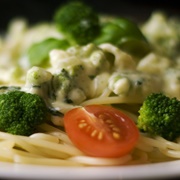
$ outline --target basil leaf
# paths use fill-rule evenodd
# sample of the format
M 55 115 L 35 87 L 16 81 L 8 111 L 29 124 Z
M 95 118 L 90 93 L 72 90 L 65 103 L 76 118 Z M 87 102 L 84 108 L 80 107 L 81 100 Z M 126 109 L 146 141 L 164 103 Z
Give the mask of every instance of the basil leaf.
M 49 39 L 45 39 L 45 40 L 38 43 L 33 44 L 29 49 L 27 54 L 28 56 L 29 61 L 31 66 L 42 66 L 48 63 L 49 57 L 49 52 L 54 49 L 62 49 L 64 50 L 68 48 L 69 46 L 69 45 L 68 41 L 63 39 L 61 40 L 53 38 L 47 38 Z

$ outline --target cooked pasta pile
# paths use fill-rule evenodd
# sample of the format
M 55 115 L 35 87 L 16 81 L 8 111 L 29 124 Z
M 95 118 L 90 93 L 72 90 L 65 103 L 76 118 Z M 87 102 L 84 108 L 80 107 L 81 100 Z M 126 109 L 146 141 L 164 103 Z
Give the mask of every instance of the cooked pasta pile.
M 71 48 L 66 52 L 61 50 L 55 49 L 50 52 L 50 60 L 51 66 L 43 70 L 44 74 L 50 77 L 58 73 L 62 69 L 70 66 L 72 62 L 78 65 L 82 63 L 88 70 L 88 74 L 95 66 L 100 69 L 105 68 L 91 81 L 84 76 L 85 85 L 79 83 L 80 88 L 74 88 L 69 94 L 69 99 L 73 100 L 75 105 L 68 104 L 61 101 L 64 94 L 59 93 L 57 100 L 52 102 L 54 108 L 64 113 L 78 106 L 83 106 L 95 104 L 119 105 L 122 109 L 129 117 L 136 122 L 137 118 L 137 110 L 147 95 L 152 92 L 158 92 L 162 90 L 170 97 L 176 97 L 180 100 L 180 85 L 176 78 L 180 75 L 179 66 L 180 68 L 180 56 L 176 57 L 172 66 L 170 57 L 164 56 L 160 53 L 152 52 L 139 60 L 138 61 L 126 53 L 122 51 L 113 45 L 108 43 L 104 43 L 96 47 L 89 45 L 82 48 L 84 57 L 77 55 L 76 50 Z M 0 161 L 5 162 L 54 166 L 111 166 L 153 163 L 180 159 L 180 140 L 177 139 L 177 142 L 172 142 L 160 137 L 151 137 L 145 133 L 141 133 L 137 144 L 132 152 L 119 158 L 107 158 L 91 157 L 86 155 L 74 146 L 63 129 L 63 117 L 61 121 L 55 117 L 52 117 L 51 123 L 45 123 L 39 126 L 38 132 L 28 136 L 13 135 L 5 132 L 0 132 Z M 11 22 L 10 27 L 5 36 L 0 36 L 0 69 L 2 76 L 0 76 L 0 85 L 15 85 L 22 86 L 27 92 L 34 93 L 38 89 L 28 88 L 32 82 L 27 82 L 26 72 L 30 73 L 35 71 L 35 69 L 31 69 L 26 56 L 27 49 L 35 42 L 39 42 L 45 38 L 52 37 L 61 39 L 63 37 L 55 28 L 53 24 L 40 24 L 30 27 L 24 19 L 19 19 Z M 156 37 L 160 36 L 161 31 L 157 24 L 162 24 L 169 31 L 162 37 L 174 38 L 175 30 L 170 27 L 164 16 L 158 13 L 154 13 L 150 20 L 143 24 L 142 30 L 152 43 L 159 51 L 159 45 L 156 44 Z M 114 72 L 110 71 L 104 74 L 104 69 L 111 69 L 111 63 L 110 65 L 102 59 L 106 53 L 113 55 L 114 59 Z M 93 55 L 97 55 L 100 61 L 104 61 L 103 66 L 93 62 Z M 86 51 L 91 55 L 92 65 L 87 65 Z M 143 83 L 141 91 L 136 87 L 136 83 L 143 79 Z M 61 62 L 56 61 L 59 57 L 63 58 Z M 116 81 L 119 76 L 123 79 Z M 153 31 L 148 31 L 150 27 Z M 89 52 L 93 48 L 94 52 Z M 131 91 L 128 90 L 131 86 Z M 127 107 L 123 108 L 125 104 Z
M 166 140 L 161 137 L 152 138 L 142 134 L 141 135 L 137 144 L 134 150 L 129 154 L 119 158 L 103 158 L 93 157 L 87 156 L 77 149 L 71 142 L 65 132 L 59 129 L 47 124 L 40 125 L 40 132 L 33 134 L 29 137 L 7 134 L 9 133 L 0 132 L 0 150 L 1 152 L 0 157 L 0 161 L 5 162 L 11 162 L 23 164 L 45 165 L 52 166 L 110 166 L 125 165 L 142 164 L 160 162 L 174 160 L 180 158 L 180 143 L 171 142 Z

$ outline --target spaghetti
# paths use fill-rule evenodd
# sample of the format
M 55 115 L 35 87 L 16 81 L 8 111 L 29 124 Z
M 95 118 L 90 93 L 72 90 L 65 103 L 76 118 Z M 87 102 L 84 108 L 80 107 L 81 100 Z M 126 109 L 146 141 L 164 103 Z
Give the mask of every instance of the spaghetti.
M 51 66 L 44 69 L 43 73 L 48 72 L 51 76 L 56 75 L 64 68 L 69 70 L 76 65 L 82 65 L 85 70 L 79 82 L 70 82 L 75 84 L 75 88 L 67 94 L 74 103 L 73 105 L 63 102 L 64 97 L 68 97 L 66 93 L 58 91 L 56 100 L 51 102 L 53 107 L 63 114 L 77 106 L 84 106 L 94 104 L 119 105 L 127 105 L 127 108 L 121 109 L 132 118 L 136 123 L 137 117 L 137 111 L 131 110 L 132 107 L 137 109 L 147 95 L 152 92 L 158 92 L 163 90 L 168 96 L 175 96 L 180 100 L 180 84 L 176 81 L 169 81 L 170 74 L 164 74 L 167 69 L 177 69 L 173 75 L 174 79 L 178 77 L 180 72 L 178 68 L 180 64 L 178 58 L 174 61 L 176 65 L 171 65 L 170 60 L 166 58 L 163 62 L 164 55 L 154 52 L 149 54 L 142 59 L 135 59 L 127 53 L 123 52 L 112 44 L 106 43 L 96 47 L 91 44 L 83 47 L 81 53 L 77 53 L 77 49 L 71 48 L 65 51 L 55 49 L 50 52 L 50 60 Z M 28 137 L 9 134 L 5 132 L 0 132 L 0 161 L 13 163 L 42 165 L 55 166 L 112 166 L 151 163 L 176 160 L 180 158 L 180 139 L 175 142 L 171 142 L 160 137 L 151 137 L 144 133 L 141 133 L 137 144 L 132 152 L 120 158 L 105 158 L 91 157 L 87 156 L 73 145 L 66 133 L 62 130 L 63 122 L 63 118 L 60 120 L 52 116 L 51 123 L 43 124 L 39 126 L 38 132 Z M 1 85 L 15 85 L 22 86 L 26 83 L 24 89 L 33 94 L 35 90 L 31 87 L 27 90 L 27 88 L 31 82 L 27 82 L 25 76 L 30 67 L 29 66 L 25 52 L 34 43 L 50 37 L 62 39 L 62 36 L 55 29 L 54 24 L 42 24 L 28 28 L 26 23 L 22 18 L 11 22 L 10 29 L 5 37 L 0 37 L 0 69 L 3 76 L 0 76 Z M 153 34 L 151 37 L 146 27 L 150 25 L 148 22 L 141 28 L 144 32 L 153 43 Z M 153 67 L 163 67 L 158 75 L 154 73 Z M 113 64 L 108 61 L 106 55 L 111 54 L 110 60 L 113 56 Z M 18 78 L 14 78 L 18 71 L 22 72 L 18 76 Z M 153 17 L 150 22 L 159 21 Z M 157 66 L 160 59 L 163 66 Z M 99 64 L 94 61 L 94 57 L 98 59 Z M 92 64 L 86 62 L 90 59 Z M 95 74 L 98 68 L 99 73 Z M 90 75 L 94 77 L 94 79 L 90 78 Z M 138 88 L 140 83 L 141 89 Z
M 137 144 L 134 150 L 129 154 L 119 158 L 107 158 L 89 157 L 84 154 L 77 149 L 71 142 L 66 134 L 61 130 L 53 126 L 46 124 L 42 124 L 40 128 L 42 132 L 40 133 L 33 134 L 29 137 L 7 134 L 9 133 L 0 132 L 0 150 L 1 152 L 0 157 L 0 161 L 11 162 L 25 164 L 47 165 L 50 166 L 109 166 L 126 165 L 139 164 L 160 162 L 174 160 L 180 158 L 180 143 L 171 142 L 166 140 L 161 137 L 157 137 L 153 138 L 142 134 L 141 135 Z

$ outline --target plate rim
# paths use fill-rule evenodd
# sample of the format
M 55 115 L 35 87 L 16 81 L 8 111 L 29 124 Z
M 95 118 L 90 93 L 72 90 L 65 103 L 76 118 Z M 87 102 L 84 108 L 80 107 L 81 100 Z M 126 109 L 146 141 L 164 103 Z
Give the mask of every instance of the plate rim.
M 180 169 L 179 171 L 180 164 L 180 160 L 175 160 L 173 161 L 156 163 L 152 164 L 130 165 L 99 167 L 92 166 L 90 167 L 70 167 L 52 166 L 34 165 L 0 162 L 0 178 L 17 179 L 21 179 L 25 180 L 29 179 L 34 180 L 44 179 L 45 180 L 49 179 L 58 180 L 68 180 L 73 179 L 83 180 L 98 179 L 96 180 L 104 179 L 102 180 L 109 179 L 113 180 L 118 179 L 133 179 L 166 178 L 175 178 L 180 177 Z

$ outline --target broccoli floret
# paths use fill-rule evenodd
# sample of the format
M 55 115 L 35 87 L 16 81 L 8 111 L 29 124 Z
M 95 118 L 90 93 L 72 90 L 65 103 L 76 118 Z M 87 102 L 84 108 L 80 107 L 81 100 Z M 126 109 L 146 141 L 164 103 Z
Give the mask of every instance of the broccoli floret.
M 36 131 L 37 126 L 46 121 L 47 110 L 46 105 L 44 101 L 40 96 L 33 94 L 27 93 L 22 91 L 14 90 L 15 91 L 11 91 L 1 94 L 0 95 L 0 130 L 6 132 L 13 134 L 19 135 L 23 135 L 27 136 L 30 135 Z
M 58 72 L 62 70 L 62 69 L 66 69 L 72 77 L 73 76 L 83 74 L 92 78 L 101 73 L 104 72 L 110 71 L 112 63 L 109 61 L 113 61 L 114 55 L 111 59 L 107 57 L 108 52 L 105 51 L 94 44 L 90 43 L 89 44 L 82 46 L 77 45 L 69 48 L 65 51 L 59 50 L 52 50 L 50 54 L 50 60 L 52 68 L 51 67 L 51 72 Z
M 161 11 L 154 11 L 151 15 L 149 19 L 143 25 L 141 29 L 147 38 L 150 43 L 151 43 L 154 50 L 159 53 L 170 58 L 172 60 L 178 59 L 180 55 L 179 46 L 180 48 L 180 30 L 179 32 L 180 27 L 178 21 L 179 23 L 179 18 L 167 15 L 165 12 Z M 164 31 L 162 31 L 162 29 L 167 29 Z
M 180 136 L 180 101 L 178 101 L 175 97 L 171 98 L 167 96 L 162 93 L 153 93 L 148 96 L 147 97 L 143 103 L 139 111 L 140 114 L 138 118 L 137 125 L 139 129 L 152 135 L 157 136 L 155 135 L 161 136 L 166 139 L 169 140 L 174 140 L 178 137 Z
M 56 96 L 59 96 L 59 99 L 64 99 L 62 100 L 68 101 L 67 95 L 70 90 L 72 86 L 71 83 L 72 85 L 72 79 L 67 70 L 63 69 L 62 70 L 59 74 L 55 75 L 54 74 L 53 85 L 56 92 Z
M 94 39 L 96 38 L 100 31 L 100 27 L 99 18 L 97 14 L 92 7 L 89 6 L 82 2 L 74 1 L 75 2 L 71 2 L 64 4 L 65 5 L 59 7 L 55 13 L 54 18 L 54 20 L 60 32 L 63 33 L 72 44 L 82 44 L 80 45 L 86 44 L 90 42 Z
M 161 88 L 161 78 L 158 77 L 152 74 L 141 73 L 141 72 L 122 71 L 120 72 L 116 72 L 112 74 L 108 81 L 109 84 L 108 85 L 109 89 L 113 91 L 116 95 L 123 96 L 127 98 L 132 102 L 136 102 L 140 103 L 143 102 L 147 95 L 151 94 L 153 92 L 160 92 Z
M 63 101 L 67 103 L 77 103 L 82 101 L 83 99 L 84 101 L 85 96 L 83 91 L 85 91 L 81 85 L 80 81 L 79 83 L 80 78 L 82 82 L 83 81 L 82 76 L 85 76 L 83 71 L 84 71 L 83 67 L 81 65 L 77 65 L 67 70 L 66 69 L 62 69 L 60 73 L 56 75 L 54 75 L 53 81 L 53 85 L 55 92 L 57 101 L 58 100 Z
M 62 115 L 60 112 L 53 108 L 51 101 L 55 100 L 56 98 L 55 90 L 57 85 L 55 86 L 54 87 L 53 80 L 54 82 L 56 78 L 57 79 L 55 75 L 52 74 L 48 71 L 40 67 L 37 67 L 35 66 L 28 70 L 26 78 L 26 82 L 25 87 L 22 88 L 22 90 L 28 93 L 35 94 L 36 94 L 42 98 L 43 98 L 45 102 L 49 112 L 51 115 L 62 116 Z M 58 81 L 64 80 L 60 78 L 60 80 Z
M 26 83 L 24 88 L 22 89 L 28 93 L 37 94 L 43 98 L 43 99 L 52 98 L 53 98 L 53 91 L 51 85 L 51 81 L 53 77 L 53 75 L 48 71 L 40 67 L 37 67 L 35 66 L 28 70 L 26 77 Z

